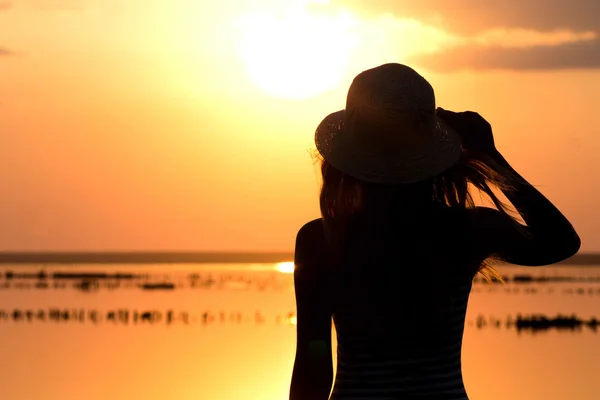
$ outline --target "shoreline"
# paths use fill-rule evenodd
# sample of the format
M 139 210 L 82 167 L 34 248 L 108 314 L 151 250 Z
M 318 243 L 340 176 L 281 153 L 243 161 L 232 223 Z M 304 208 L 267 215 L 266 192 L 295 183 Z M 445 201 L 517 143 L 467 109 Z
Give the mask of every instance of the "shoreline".
M 112 252 L 93 252 L 0 252 L 0 264 L 139 264 L 235 264 L 288 262 L 293 260 L 294 253 L 290 252 L 273 252 L 269 253 L 247 252 Z M 600 253 L 581 253 L 555 265 L 566 264 L 580 266 L 600 266 Z

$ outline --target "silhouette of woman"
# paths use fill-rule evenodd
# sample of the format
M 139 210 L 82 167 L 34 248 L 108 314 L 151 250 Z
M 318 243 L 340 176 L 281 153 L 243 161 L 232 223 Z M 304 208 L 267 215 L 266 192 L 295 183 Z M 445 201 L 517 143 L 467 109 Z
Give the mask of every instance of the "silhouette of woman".
M 345 110 L 328 115 L 318 127 L 315 136 L 323 181 L 320 197 L 321 218 L 307 223 L 299 231 L 296 238 L 294 279 L 297 310 L 297 346 L 290 392 L 290 400 L 351 399 L 468 399 L 461 372 L 461 349 L 465 315 L 473 278 L 478 272 L 489 279 L 501 279 L 490 264 L 491 259 L 526 266 L 541 266 L 567 259 L 579 250 L 580 239 L 570 223 L 555 206 L 515 171 L 496 149 L 490 124 L 475 112 L 450 112 L 436 107 L 433 88 L 425 79 L 411 68 L 398 64 L 386 64 L 363 72 L 354 79 L 349 89 Z M 483 192 L 493 201 L 495 208 L 475 207 L 469 191 L 471 187 Z M 493 191 L 493 187 L 499 188 L 522 217 L 524 224 L 517 221 Z M 331 331 L 332 318 L 337 332 L 337 372 L 333 383 Z

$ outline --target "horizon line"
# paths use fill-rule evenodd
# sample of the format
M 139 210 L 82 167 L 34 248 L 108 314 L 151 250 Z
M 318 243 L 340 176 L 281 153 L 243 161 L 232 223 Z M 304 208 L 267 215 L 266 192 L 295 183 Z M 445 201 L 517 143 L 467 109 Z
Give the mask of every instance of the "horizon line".
M 293 261 L 294 252 L 273 251 L 267 252 L 235 251 L 104 251 L 83 251 L 0 251 L 0 264 L 28 264 L 32 263 L 65 264 L 79 263 L 83 264 L 124 263 L 142 264 L 147 263 L 191 263 L 195 264 L 202 263 L 272 263 Z
M 0 251 L 0 264 L 115 264 L 119 263 L 132 264 L 158 264 L 175 263 L 204 264 L 208 263 L 221 264 L 244 263 L 272 263 L 293 261 L 294 252 L 274 251 L 267 252 L 235 251 L 166 251 L 161 251 Z M 557 264 L 581 265 L 600 265 L 600 253 L 586 252 L 577 254 Z

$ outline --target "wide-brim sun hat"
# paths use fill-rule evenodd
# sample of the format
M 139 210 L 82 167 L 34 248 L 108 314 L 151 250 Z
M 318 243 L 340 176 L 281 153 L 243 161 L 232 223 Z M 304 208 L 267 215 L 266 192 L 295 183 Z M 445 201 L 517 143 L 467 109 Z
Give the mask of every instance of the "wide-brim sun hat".
M 437 116 L 434 90 L 427 80 L 410 67 L 392 62 L 362 72 L 355 77 L 348 91 L 345 109 L 329 114 L 319 125 L 315 134 L 315 143 L 318 151 L 326 162 L 342 172 L 362 181 L 385 184 L 405 184 L 418 182 L 437 176 L 457 163 L 462 152 L 461 137 Z

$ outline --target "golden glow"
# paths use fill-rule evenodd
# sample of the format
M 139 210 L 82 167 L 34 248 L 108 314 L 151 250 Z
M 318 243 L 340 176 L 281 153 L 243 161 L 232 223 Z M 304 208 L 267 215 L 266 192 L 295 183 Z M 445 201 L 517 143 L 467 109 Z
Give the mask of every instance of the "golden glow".
M 457 51 L 456 57 L 468 57 L 472 47 L 497 47 L 548 46 L 591 39 L 595 34 L 576 31 L 530 31 L 533 27 L 480 26 L 475 34 L 467 36 L 434 19 L 415 19 L 409 13 L 385 14 L 344 9 L 340 2 L 289 6 L 302 0 L 272 0 L 209 2 L 183 2 L 175 7 L 163 1 L 129 2 L 122 8 L 117 0 L 83 2 L 87 11 L 56 13 L 18 6 L 0 14 L 1 46 L 16 53 L 0 57 L 0 85 L 4 98 L 0 111 L 4 168 L 0 168 L 0 182 L 6 182 L 0 209 L 0 220 L 12 229 L 0 231 L 0 249 L 24 251 L 106 249 L 118 250 L 291 251 L 299 223 L 319 216 L 318 183 L 307 149 L 313 147 L 314 128 L 326 114 L 344 107 L 344 97 L 352 78 L 362 70 L 387 62 L 408 62 L 417 54 L 441 52 L 440 57 L 452 64 L 452 48 L 466 46 L 468 52 Z M 583 236 L 585 250 L 599 249 L 594 203 L 598 190 L 570 177 L 598 173 L 591 166 L 596 165 L 600 120 L 592 118 L 600 91 L 598 70 L 507 71 L 502 69 L 445 71 L 423 70 L 417 62 L 414 66 L 434 85 L 439 105 L 449 109 L 476 110 L 489 119 L 497 132 L 497 144 L 531 181 L 546 188 Z M 334 86 L 337 79 L 342 83 L 332 91 L 300 104 L 267 98 L 264 88 L 292 97 Z M 286 37 L 302 43 L 283 46 L 283 52 L 309 65 L 304 72 L 296 64 L 288 73 L 279 70 L 286 62 L 272 55 L 271 47 L 286 42 Z M 544 132 L 546 155 L 537 159 L 533 132 Z M 271 211 L 286 206 L 286 219 Z M 456 21 L 468 29 L 471 19 Z M 517 104 L 514 97 L 515 87 L 521 90 Z M 43 37 L 26 28 L 34 25 Z M 264 227 L 260 236 L 255 234 L 256 226 Z M 453 18 L 453 7 L 443 17 Z M 515 109 L 526 110 L 526 120 Z M 119 193 L 108 199 L 104 193 Z
M 295 266 L 293 262 L 281 262 L 283 263 L 278 263 L 276 266 L 276 270 L 282 273 L 288 273 L 290 274 L 294 272 Z
M 351 53 L 358 39 L 349 31 L 354 19 L 348 12 L 336 15 L 317 15 L 301 9 L 294 9 L 283 14 L 265 13 L 251 15 L 241 20 L 243 28 L 240 52 L 249 76 L 255 85 L 267 93 L 276 97 L 295 99 L 309 98 L 334 89 L 340 85 L 348 67 Z
M 400 18 L 387 14 L 374 18 L 366 18 L 339 7 L 317 13 L 300 5 L 281 12 L 266 12 L 249 14 L 235 20 L 241 28 L 238 32 L 239 55 L 243 62 L 247 75 L 256 87 L 277 98 L 306 99 L 339 88 L 360 71 L 385 62 L 405 62 L 411 55 L 435 52 L 450 45 L 460 43 L 460 39 L 449 34 L 444 30 L 413 19 Z

